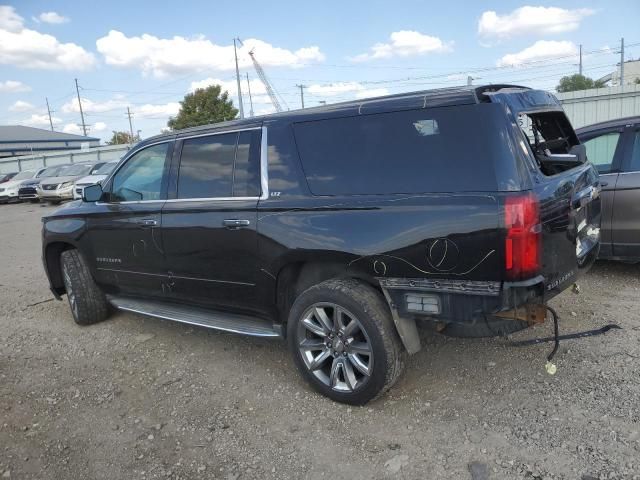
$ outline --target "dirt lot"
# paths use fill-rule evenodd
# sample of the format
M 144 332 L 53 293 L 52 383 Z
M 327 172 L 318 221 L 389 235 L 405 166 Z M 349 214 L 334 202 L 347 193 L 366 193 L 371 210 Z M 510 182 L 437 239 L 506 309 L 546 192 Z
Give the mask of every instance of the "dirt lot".
M 295 371 L 284 342 L 245 338 L 122 313 L 103 323 L 85 328 L 74 325 L 66 302 L 51 301 L 40 260 L 40 217 L 52 208 L 23 204 L 0 206 L 0 243 L 2 247 L 0 305 L 0 478 L 100 479 L 203 478 L 240 479 L 267 478 L 403 478 L 505 479 L 522 478 L 605 479 L 640 478 L 640 267 L 601 261 L 581 283 L 580 294 L 566 292 L 552 302 L 561 316 L 561 332 L 578 331 L 614 322 L 625 328 L 606 335 L 564 342 L 556 358 L 558 373 L 553 377 L 546 374 L 543 364 L 552 344 L 515 348 L 502 339 L 458 340 L 425 334 L 423 351 L 411 358 L 406 372 L 394 389 L 381 399 L 361 409 L 336 404 L 310 391 Z M 551 334 L 551 324 L 518 335 L 522 338 Z

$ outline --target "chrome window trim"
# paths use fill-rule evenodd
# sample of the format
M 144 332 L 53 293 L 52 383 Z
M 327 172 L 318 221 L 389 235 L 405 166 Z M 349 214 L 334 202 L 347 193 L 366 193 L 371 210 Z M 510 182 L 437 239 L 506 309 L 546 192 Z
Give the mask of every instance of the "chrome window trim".
M 109 182 L 114 175 L 126 164 L 130 158 L 138 152 L 148 147 L 163 143 L 174 142 L 180 140 L 233 133 L 240 133 L 246 131 L 261 130 L 260 174 L 261 188 L 262 192 L 260 196 L 244 197 L 212 197 L 158 200 L 125 201 L 121 202 L 96 202 L 97 205 L 110 205 L 133 204 L 159 202 L 171 203 L 209 201 L 232 201 L 265 200 L 269 198 L 268 183 L 268 158 L 267 127 L 262 126 L 243 129 L 239 129 L 216 132 L 212 132 L 196 135 L 184 137 L 178 137 L 149 144 L 137 149 L 129 154 L 119 167 L 111 173 L 111 175 L 104 180 L 105 184 Z
M 195 135 L 183 136 L 184 137 L 178 136 L 174 140 L 185 140 L 193 138 L 198 138 L 202 137 L 220 135 L 232 133 L 238 133 L 242 132 L 263 129 L 266 127 L 255 126 L 257 127 L 243 128 L 229 130 L 210 132 Z

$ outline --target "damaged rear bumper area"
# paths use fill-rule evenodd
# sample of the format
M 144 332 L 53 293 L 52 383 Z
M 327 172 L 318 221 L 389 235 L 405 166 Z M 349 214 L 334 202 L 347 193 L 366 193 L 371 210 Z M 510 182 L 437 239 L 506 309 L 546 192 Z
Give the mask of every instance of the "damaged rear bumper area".
M 421 349 L 418 326 L 423 325 L 450 336 L 467 337 L 479 337 L 496 336 L 521 330 L 535 323 L 542 323 L 546 317 L 544 277 L 540 275 L 529 280 L 517 282 L 476 281 L 433 279 L 377 278 L 389 304 L 395 324 L 405 347 L 410 354 L 415 353 Z

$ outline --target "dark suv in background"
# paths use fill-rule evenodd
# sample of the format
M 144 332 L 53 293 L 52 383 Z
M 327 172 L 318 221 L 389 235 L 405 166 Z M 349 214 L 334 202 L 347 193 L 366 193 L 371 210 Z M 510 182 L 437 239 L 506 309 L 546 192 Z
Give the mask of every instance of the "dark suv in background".
M 602 186 L 602 242 L 600 257 L 631 262 L 640 262 L 640 117 L 628 117 L 587 126 L 577 130 L 577 134 L 586 147 L 589 161 L 595 165 L 600 174 Z
M 513 332 L 545 319 L 545 302 L 568 287 L 591 266 L 599 250 L 600 205 L 598 176 L 556 98 L 547 92 L 506 85 L 424 91 L 197 127 L 148 139 L 134 147 L 101 185 L 85 187 L 83 202 L 69 204 L 43 219 L 43 260 L 54 296 L 67 295 L 75 321 L 84 325 L 106 319 L 110 306 L 166 319 L 255 336 L 287 337 L 296 364 L 304 377 L 320 392 L 338 401 L 361 405 L 390 388 L 402 371 L 406 354 L 420 350 L 419 325 L 455 336 L 480 336 Z

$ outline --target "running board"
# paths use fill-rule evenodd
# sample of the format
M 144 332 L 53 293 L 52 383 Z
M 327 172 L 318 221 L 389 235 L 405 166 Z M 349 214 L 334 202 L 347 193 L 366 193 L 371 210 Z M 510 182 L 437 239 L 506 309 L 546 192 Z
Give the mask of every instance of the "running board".
M 254 317 L 230 313 L 212 311 L 201 308 L 185 305 L 152 301 L 127 297 L 115 296 L 107 296 L 108 300 L 115 308 L 126 311 L 141 314 L 172 321 L 251 336 L 264 337 L 281 337 L 279 330 L 265 321 Z

